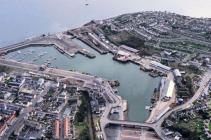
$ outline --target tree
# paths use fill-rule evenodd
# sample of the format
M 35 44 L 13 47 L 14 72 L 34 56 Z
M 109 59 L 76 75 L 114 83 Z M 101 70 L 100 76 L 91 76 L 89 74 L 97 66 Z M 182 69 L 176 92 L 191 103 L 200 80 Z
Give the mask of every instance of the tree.
M 87 125 L 86 126 L 82 131 L 79 136 L 79 139 L 82 140 L 90 140 L 89 129 Z
M 83 122 L 85 118 L 85 116 L 87 116 L 88 111 L 89 107 L 88 109 L 89 105 L 89 97 L 88 93 L 83 92 L 82 94 L 83 94 L 81 97 L 81 106 L 80 104 L 79 109 L 77 113 L 76 112 L 76 116 L 75 121 L 78 122 Z

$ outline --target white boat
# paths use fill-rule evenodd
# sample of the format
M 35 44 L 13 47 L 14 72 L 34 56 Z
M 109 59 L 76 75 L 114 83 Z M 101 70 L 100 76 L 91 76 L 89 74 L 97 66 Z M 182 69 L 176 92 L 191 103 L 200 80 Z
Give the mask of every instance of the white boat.
M 145 109 L 148 110 L 150 109 L 150 106 L 145 106 Z
M 123 104 L 122 102 L 123 106 L 123 110 L 124 112 L 127 111 L 128 107 L 128 105 L 127 100 L 122 100 Z
M 72 57 L 74 57 L 76 55 L 72 53 L 68 54 Z

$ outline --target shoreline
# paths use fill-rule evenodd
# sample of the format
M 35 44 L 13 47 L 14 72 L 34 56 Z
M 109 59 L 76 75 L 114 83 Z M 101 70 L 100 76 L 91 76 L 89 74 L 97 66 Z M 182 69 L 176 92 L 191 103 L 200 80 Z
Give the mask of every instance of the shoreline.
M 124 120 L 128 120 L 128 110 L 128 105 L 126 105 L 127 107 L 124 108 L 126 108 L 124 112 Z M 138 66 L 140 64 L 134 61 L 130 60 L 129 63 L 132 63 Z M 145 120 L 141 121 L 139 122 L 144 122 Z M 112 52 L 111 54 L 113 55 Z M 144 70 L 143 72 L 145 72 Z M 149 99 L 150 101 L 150 98 Z M 127 104 L 128 104 L 128 103 L 127 102 Z M 147 110 L 146 109 L 146 111 L 147 111 Z
M 148 68 L 148 66 L 146 65 L 140 65 L 142 64 L 138 61 L 131 59 L 129 59 L 128 62 L 136 65 L 140 67 L 140 71 L 141 70 L 141 66 L 144 66 L 144 68 Z M 127 109 L 125 109 L 124 117 L 125 121 L 127 119 L 128 120 L 128 107 L 126 107 Z M 76 38 L 80 38 L 81 37 L 77 37 L 79 36 L 76 34 L 77 35 L 73 34 Z M 114 54 L 115 53 L 111 53 L 114 51 L 109 51 L 109 54 L 110 52 L 113 56 Z M 102 55 L 105 53 L 100 53 L 98 49 L 98 51 L 95 49 L 95 50 L 101 54 Z M 87 44 L 88 46 L 94 49 L 93 47 L 90 46 L 90 44 Z M 138 56 L 136 54 L 132 54 L 132 56 Z M 143 72 L 147 72 L 148 71 L 142 70 Z M 148 112 L 149 116 L 150 116 L 150 114 L 152 113 Z M 148 61 L 149 59 L 144 58 Z M 147 119 L 143 121 L 140 122 L 143 122 L 147 120 Z M 68 31 L 63 32 L 65 33 Z M 82 39 L 78 39 L 80 40 Z M 126 106 L 128 106 L 127 104 Z M 105 48 L 105 45 L 104 46 Z M 150 98 L 149 99 L 150 101 Z

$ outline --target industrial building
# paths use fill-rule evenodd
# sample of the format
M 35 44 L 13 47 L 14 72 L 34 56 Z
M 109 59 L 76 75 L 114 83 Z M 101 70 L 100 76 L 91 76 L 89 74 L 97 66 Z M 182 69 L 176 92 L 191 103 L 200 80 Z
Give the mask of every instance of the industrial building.
M 160 63 L 155 61 L 151 61 L 150 66 L 156 68 L 157 70 L 166 72 L 171 70 L 171 68 Z
M 175 69 L 173 72 L 176 85 L 178 86 L 176 87 L 182 87 L 183 83 L 182 85 L 182 78 L 183 80 L 181 72 L 180 73 L 179 69 Z
M 129 53 L 119 50 L 113 58 L 115 60 L 117 60 L 121 62 L 128 62 L 130 55 Z
M 138 53 L 139 51 L 139 50 L 129 47 L 125 45 L 121 45 L 120 47 L 119 45 L 119 48 L 133 53 Z
M 128 57 L 131 55 L 126 52 L 120 50 L 120 51 L 117 52 L 117 55 Z
M 162 89 L 162 100 L 165 100 L 163 101 L 168 100 L 173 96 L 174 89 L 175 87 L 175 83 L 171 80 L 166 79 L 164 83 L 164 85 Z

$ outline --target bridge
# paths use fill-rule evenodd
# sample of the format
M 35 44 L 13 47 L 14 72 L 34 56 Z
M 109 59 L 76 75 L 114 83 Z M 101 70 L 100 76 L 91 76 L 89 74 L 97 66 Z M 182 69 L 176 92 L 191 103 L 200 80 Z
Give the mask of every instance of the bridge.
M 143 123 L 130 121 L 120 120 L 110 120 L 108 117 L 110 110 L 109 112 L 109 108 L 111 111 L 112 105 L 108 105 L 107 107 L 109 107 L 106 109 L 104 114 L 108 116 L 105 117 L 104 115 L 101 119 L 104 119 L 104 121 L 101 120 L 101 124 L 102 122 L 104 123 L 103 128 L 104 129 L 107 125 L 111 124 L 123 126 L 139 128 L 144 127 L 149 128 L 154 130 L 158 137 L 162 139 L 162 140 L 166 140 L 167 139 L 162 133 L 162 125 L 166 118 L 167 118 L 174 112 L 175 112 L 189 108 L 192 104 L 192 103 L 198 99 L 203 92 L 203 91 L 208 85 L 208 84 L 211 80 L 211 72 L 209 69 L 204 75 L 202 78 L 199 89 L 197 90 L 192 98 L 185 103 L 170 110 L 155 122 L 153 123 Z M 118 99 L 117 101 L 117 102 L 113 104 L 113 107 L 117 107 L 118 105 Z M 105 137 L 105 132 L 103 132 L 104 134 Z M 115 98 L 113 99 L 117 99 L 118 98 Z
M 163 140 L 165 140 L 167 139 L 163 136 L 162 131 L 161 125 L 158 123 L 160 122 L 156 123 L 147 123 L 135 122 L 131 121 L 117 120 L 110 120 L 109 119 L 108 124 L 117 125 L 119 125 L 125 127 L 129 127 L 140 128 L 144 128 L 142 127 L 147 128 L 154 130 L 157 136 Z
M 131 121 L 119 120 L 110 120 L 109 119 L 108 124 L 117 125 L 125 126 L 128 127 L 126 126 L 133 127 L 144 127 L 149 128 L 155 130 L 156 130 L 156 125 L 152 123 L 153 124 L 147 123 L 135 122 Z
M 161 132 L 163 132 L 160 130 L 162 130 L 161 126 L 164 120 L 165 119 L 160 119 L 160 120 L 154 123 L 143 123 L 130 121 L 122 120 L 113 120 L 109 119 L 109 115 L 111 111 L 112 108 L 118 107 L 122 107 L 121 100 L 113 91 L 110 85 L 106 82 L 105 81 L 104 85 L 103 85 L 106 90 L 106 92 L 109 97 L 109 98 L 113 100 L 113 103 L 107 103 L 103 115 L 101 116 L 100 123 L 103 134 L 105 140 L 107 140 L 105 129 L 107 126 L 111 124 L 116 125 L 131 127 L 140 128 L 144 127 L 147 128 L 154 130 L 158 137 L 162 139 L 162 140 L 166 140 L 166 139 Z M 120 116 L 124 115 L 120 113 Z

